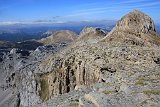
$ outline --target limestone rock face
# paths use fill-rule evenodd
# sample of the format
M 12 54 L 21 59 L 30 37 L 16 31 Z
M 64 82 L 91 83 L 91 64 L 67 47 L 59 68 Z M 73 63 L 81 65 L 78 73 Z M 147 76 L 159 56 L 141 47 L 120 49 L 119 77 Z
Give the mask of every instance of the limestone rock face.
M 92 68 L 87 67 L 89 66 L 93 66 L 86 62 L 88 59 L 85 60 L 81 58 L 83 56 L 79 55 L 75 56 L 75 54 L 71 54 L 64 57 L 59 57 L 59 59 L 55 58 L 56 59 L 49 60 L 54 57 L 53 56 L 43 61 L 39 66 L 40 69 L 39 70 L 44 72 L 45 71 L 50 73 L 47 73 L 41 74 L 41 77 L 45 77 L 46 78 L 41 80 L 46 81 L 47 86 L 46 84 L 45 88 L 48 94 L 45 96 L 48 96 L 48 100 L 51 96 L 54 96 L 64 94 L 74 90 L 77 86 L 79 88 L 85 86 L 90 86 L 99 81 L 98 70 L 94 72 L 93 70 L 91 73 Z M 40 79 L 39 81 L 38 83 L 41 87 L 39 91 L 40 93 L 44 93 L 45 92 L 42 86 L 43 85 Z M 45 102 L 45 97 L 44 99 L 42 95 L 40 95 L 43 101 L 44 100 Z M 50 62 L 51 60 L 52 62 L 52 63 Z
M 47 76 L 46 85 L 50 84 L 44 88 L 48 90 L 39 89 L 41 93 L 46 93 L 44 92 L 50 93 L 48 97 L 50 100 L 50 104 L 52 101 L 56 104 L 59 104 L 54 102 L 51 97 L 55 98 L 58 94 L 59 98 L 63 96 L 67 99 L 65 96 L 72 92 L 76 91 L 82 93 L 81 90 L 85 90 L 88 88 L 90 89 L 89 93 L 84 91 L 85 95 L 79 95 L 79 97 L 73 100 L 72 99 L 68 105 L 72 105 L 72 102 L 74 101 L 78 102 L 80 106 L 84 107 L 93 106 L 99 107 L 112 106 L 131 106 L 138 105 L 136 106 L 144 105 L 142 106 L 150 105 L 157 106 L 159 102 L 159 87 L 160 89 L 159 80 L 159 71 L 160 67 L 158 61 L 160 54 L 160 47 L 152 47 L 130 46 L 114 47 L 109 45 L 103 44 L 91 44 L 89 45 L 81 46 L 70 49 L 63 55 L 58 54 L 47 59 L 41 63 L 46 63 L 40 65 L 41 67 L 40 71 L 49 72 L 49 75 L 44 73 L 41 74 L 43 78 Z M 42 85 L 42 82 L 38 82 L 38 84 Z M 61 107 L 65 107 L 67 105 L 61 105 Z M 153 99 L 149 101 L 148 99 Z M 146 101 L 146 103 L 142 103 Z
M 47 83 L 46 81 L 48 80 L 45 75 L 41 77 L 38 75 L 39 71 L 38 69 L 39 63 L 51 54 L 53 54 L 57 51 L 66 46 L 65 44 L 59 44 L 43 46 L 39 46 L 35 51 L 30 51 L 14 48 L 10 50 L 0 50 L 0 98 L 0 107 L 18 107 L 21 105 L 22 107 L 25 106 L 31 107 L 32 105 L 36 105 L 40 103 L 47 100 L 49 95 L 45 97 L 40 97 L 46 95 L 41 93 L 41 88 L 43 89 L 43 84 Z M 45 91 L 43 93 L 48 92 L 48 87 L 47 90 L 42 90 Z M 42 74 L 46 73 L 44 71 Z M 39 79 L 36 78 L 39 77 Z M 39 84 L 43 83 L 42 84 L 42 85 Z M 49 85 L 44 85 L 47 86 Z
M 155 26 L 153 20 L 147 15 L 137 10 L 135 10 L 131 12 L 124 16 L 117 22 L 116 27 L 120 30 L 131 32 L 138 33 L 148 33 L 150 31 L 155 31 Z

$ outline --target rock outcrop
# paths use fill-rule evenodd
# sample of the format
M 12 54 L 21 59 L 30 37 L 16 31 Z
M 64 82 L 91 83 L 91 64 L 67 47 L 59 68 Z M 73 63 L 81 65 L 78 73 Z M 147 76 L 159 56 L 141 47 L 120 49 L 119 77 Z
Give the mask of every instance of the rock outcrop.
M 138 34 L 139 32 L 139 34 L 144 33 L 144 34 L 152 31 L 155 31 L 155 26 L 153 20 L 147 15 L 137 10 L 135 10 L 131 12 L 126 15 L 119 20 L 116 25 L 117 29 L 124 31 L 133 32 Z
M 135 10 L 120 18 L 122 19 L 118 21 L 116 25 L 113 29 L 113 30 L 101 41 L 111 43 L 113 45 L 132 45 L 147 46 L 156 45 L 160 45 L 160 40 L 157 33 L 155 31 L 155 26 L 153 20 L 147 15 L 137 10 Z
M 82 44 L 83 42 L 88 43 L 95 43 L 99 41 L 101 39 L 105 37 L 107 33 L 103 30 L 100 28 L 86 27 L 80 32 L 80 34 L 77 40 L 77 45 L 79 41 L 80 44 Z

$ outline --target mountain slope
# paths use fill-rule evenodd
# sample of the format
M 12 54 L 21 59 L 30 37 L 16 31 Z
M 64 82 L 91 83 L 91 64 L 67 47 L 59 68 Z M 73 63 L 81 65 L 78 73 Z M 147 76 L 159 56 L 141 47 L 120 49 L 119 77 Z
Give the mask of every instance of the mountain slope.
M 57 31 L 52 34 L 51 36 L 44 38 L 40 40 L 39 41 L 39 42 L 44 44 L 45 45 L 49 45 L 59 43 L 69 43 L 74 41 L 77 37 L 77 36 L 74 32 L 67 30 L 60 30 L 62 31 Z
M 93 42 L 81 45 L 81 44 L 75 42 L 74 46 L 60 52 L 55 55 L 49 57 L 45 60 L 39 65 L 41 72 L 49 72 L 42 75 L 46 76 L 48 81 L 55 81 L 52 83 L 48 83 L 48 90 L 47 98 L 58 95 L 64 96 L 64 104 L 58 102 L 54 102 L 51 98 L 48 102 L 53 106 L 57 105 L 62 106 L 68 106 L 75 102 L 82 107 L 93 106 L 99 107 L 114 106 L 126 107 L 131 106 L 131 107 L 138 106 L 154 106 L 154 107 L 158 106 L 160 92 L 159 88 L 160 78 L 159 80 L 160 73 L 159 69 L 160 69 L 159 63 L 160 55 L 159 38 L 156 33 L 152 19 L 150 17 L 139 11 L 136 10 L 131 12 L 125 16 L 117 23 L 115 28 L 105 37 L 97 43 L 98 42 Z M 76 90 L 85 95 L 79 95 L 74 101 L 70 100 L 69 102 L 65 96 L 69 95 Z M 87 40 L 86 36 L 82 36 L 82 40 Z M 95 33 L 91 33 L 90 37 L 96 37 L 96 35 L 91 35 Z M 84 30 L 84 34 L 88 34 L 87 31 L 89 30 Z M 41 95 L 40 99 L 44 99 Z M 41 94 L 43 91 L 41 89 Z M 146 29 L 146 25 L 148 26 Z
M 156 34 L 153 22 L 150 18 L 143 13 L 136 10 L 137 11 L 133 11 L 125 16 L 117 23 L 115 28 L 108 34 L 104 37 L 103 33 L 98 33 L 94 28 L 84 29 L 81 34 L 79 41 L 78 39 L 66 48 L 55 53 L 49 55 L 47 54 L 48 57 L 43 57 L 43 59 L 38 61 L 36 60 L 37 54 L 33 55 L 30 59 L 27 58 L 15 64 L 11 63 L 4 63 L 8 61 L 8 58 L 2 63 L 0 67 L 10 73 L 4 79 L 4 83 L 2 88 L 7 90 L 12 89 L 16 95 L 14 100 L 16 104 L 25 107 L 73 107 L 81 106 L 82 107 L 114 107 L 112 106 L 121 107 L 145 107 L 149 106 L 158 107 L 160 102 L 160 53 L 159 38 Z M 8 107 L 9 104 L 13 104 L 13 100 L 7 99 L 6 103 L 0 104 L 4 107 Z M 98 40 L 95 42 L 80 42 L 82 41 L 86 41 L 94 39 Z M 149 26 L 147 29 L 143 27 L 149 22 Z M 15 59 L 21 60 L 18 55 Z M 6 92 L 4 89 L 2 92 Z M 156 39 L 154 38 L 156 35 Z M 9 65 L 13 65 L 12 67 Z M 38 51 L 39 49 L 35 50 Z M 20 66 L 13 66 L 18 65 Z

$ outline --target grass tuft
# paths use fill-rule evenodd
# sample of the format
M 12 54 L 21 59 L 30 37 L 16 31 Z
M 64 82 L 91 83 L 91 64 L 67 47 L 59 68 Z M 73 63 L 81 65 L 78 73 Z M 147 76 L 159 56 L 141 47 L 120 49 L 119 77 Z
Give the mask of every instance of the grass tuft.
M 149 95 L 160 95 L 160 90 L 147 90 L 143 91 L 144 94 Z
M 101 93 L 108 94 L 110 94 L 118 92 L 115 90 L 105 90 Z

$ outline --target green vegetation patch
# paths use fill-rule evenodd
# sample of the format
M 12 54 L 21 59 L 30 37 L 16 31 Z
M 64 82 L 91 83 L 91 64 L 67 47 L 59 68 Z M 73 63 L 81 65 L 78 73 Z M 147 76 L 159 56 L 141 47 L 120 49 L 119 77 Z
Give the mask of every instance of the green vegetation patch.
M 108 94 L 110 94 L 118 92 L 115 90 L 105 90 L 101 93 Z
M 143 86 L 148 84 L 146 83 L 142 80 L 138 80 L 135 84 L 136 85 L 138 85 Z
M 144 94 L 151 95 L 160 95 L 160 90 L 147 90 L 143 91 Z
M 80 104 L 76 101 L 72 101 L 68 106 L 69 107 L 78 107 L 79 105 Z
M 141 85 L 142 86 L 147 85 L 148 82 L 155 83 L 159 82 L 160 78 L 159 76 L 160 74 L 159 72 L 153 72 L 146 75 L 143 75 L 138 77 L 136 82 L 135 85 Z M 154 77 L 154 78 L 153 79 L 153 77 Z

